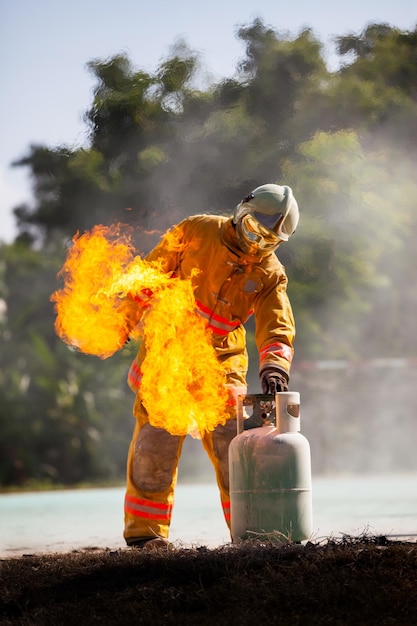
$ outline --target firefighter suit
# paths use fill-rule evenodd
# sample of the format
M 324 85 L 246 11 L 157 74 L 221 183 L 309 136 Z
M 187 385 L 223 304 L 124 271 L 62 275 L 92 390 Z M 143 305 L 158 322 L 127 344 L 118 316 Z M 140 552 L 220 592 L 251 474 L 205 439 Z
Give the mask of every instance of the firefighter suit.
M 186 219 L 173 228 L 145 258 L 151 261 L 162 261 L 162 270 L 192 281 L 197 309 L 211 330 L 214 350 L 225 371 L 227 387 L 230 395 L 245 394 L 247 389 L 246 377 L 248 366 L 244 324 L 253 313 L 256 325 L 255 338 L 259 356 L 260 374 L 267 368 L 273 368 L 288 378 L 293 355 L 294 321 L 291 307 L 287 294 L 287 279 L 285 271 L 274 252 L 248 254 L 239 247 L 235 225 L 232 218 L 209 215 L 197 215 Z M 124 536 L 128 546 L 150 537 L 168 537 L 173 506 L 178 464 L 184 437 L 172 435 L 163 429 L 153 427 L 149 422 L 147 412 L 142 404 L 140 395 L 141 363 L 145 353 L 142 345 L 129 371 L 128 383 L 137 396 L 133 407 L 136 423 L 128 454 Z M 236 412 L 231 411 L 229 420 L 202 436 L 202 444 L 214 467 L 225 519 L 230 529 L 228 450 L 229 442 L 236 434 Z M 194 267 L 201 271 L 193 272 Z

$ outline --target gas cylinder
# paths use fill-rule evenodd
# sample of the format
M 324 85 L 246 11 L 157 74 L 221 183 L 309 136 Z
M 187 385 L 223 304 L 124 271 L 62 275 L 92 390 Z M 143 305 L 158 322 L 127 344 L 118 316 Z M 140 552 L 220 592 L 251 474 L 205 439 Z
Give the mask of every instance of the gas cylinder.
M 248 539 L 268 540 L 282 543 L 299 542 L 310 538 L 312 531 L 311 459 L 309 442 L 300 431 L 300 396 L 298 392 L 289 391 L 270 395 L 248 395 L 239 397 L 237 428 L 238 433 L 229 446 L 229 465 L 232 541 L 236 543 Z M 248 415 L 247 407 L 252 407 L 252 414 Z

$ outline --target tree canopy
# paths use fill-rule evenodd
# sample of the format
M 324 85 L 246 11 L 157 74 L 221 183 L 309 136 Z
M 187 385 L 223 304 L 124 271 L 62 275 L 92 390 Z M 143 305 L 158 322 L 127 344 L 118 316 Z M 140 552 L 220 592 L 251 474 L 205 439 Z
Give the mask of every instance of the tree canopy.
M 33 202 L 14 208 L 19 233 L 13 245 L 0 244 L 0 330 L 5 348 L 0 355 L 0 450 L 3 461 L 0 477 L 3 486 L 40 478 L 65 483 L 120 476 L 132 424 L 129 418 L 131 399 L 124 380 L 132 346 L 103 364 L 63 346 L 53 331 L 53 309 L 49 301 L 71 237 L 96 225 L 118 222 L 134 227 L 137 253 L 147 252 L 157 240 L 148 231 L 161 232 L 187 215 L 203 212 L 231 213 L 235 205 L 256 186 L 267 182 L 290 183 L 300 206 L 301 220 L 295 236 L 277 252 L 287 269 L 290 294 L 297 322 L 296 360 L 377 358 L 389 356 L 416 357 L 417 345 L 415 330 L 417 254 L 413 239 L 417 226 L 417 180 L 415 174 L 417 140 L 417 31 L 403 32 L 386 24 L 368 24 L 360 34 L 346 34 L 335 38 L 342 66 L 336 71 L 328 70 L 319 38 L 308 28 L 295 35 L 269 27 L 260 18 L 236 30 L 245 51 L 234 75 L 217 82 L 203 82 L 196 53 L 180 40 L 153 73 L 138 69 L 126 55 L 91 60 L 87 66 L 96 81 L 91 103 L 86 103 L 85 119 L 89 140 L 84 148 L 34 146 L 14 165 L 29 168 L 33 181 Z

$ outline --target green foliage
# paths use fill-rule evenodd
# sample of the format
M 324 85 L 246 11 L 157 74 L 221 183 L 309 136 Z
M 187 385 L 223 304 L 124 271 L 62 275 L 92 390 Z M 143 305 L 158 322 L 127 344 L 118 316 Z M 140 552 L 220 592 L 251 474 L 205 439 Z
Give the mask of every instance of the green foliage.
M 284 34 L 278 34 L 270 28 L 266 28 L 260 20 L 256 20 L 253 24 L 238 31 L 238 37 L 245 42 L 247 58 L 240 65 L 241 74 L 247 85 L 246 96 L 249 110 L 252 116 L 258 116 L 268 123 L 269 130 L 280 130 L 297 105 L 298 100 L 308 87 L 314 76 L 325 75 L 325 67 L 321 54 L 322 46 L 309 29 L 304 30 L 294 40 Z
M 322 55 L 323 45 L 308 28 L 293 36 L 256 21 L 238 29 L 237 36 L 246 51 L 233 76 L 209 85 L 199 73 L 198 56 L 179 41 L 153 74 L 135 68 L 125 54 L 88 63 L 97 84 L 85 116 L 90 142 L 83 148 L 34 146 L 14 165 L 28 167 L 33 178 L 33 203 L 15 208 L 19 234 L 14 244 L 0 246 L 0 330 L 3 346 L 0 356 L 0 485 L 25 484 L 32 479 L 63 484 L 122 477 L 132 425 L 131 410 L 133 399 L 125 380 L 134 345 L 105 361 L 79 354 L 60 342 L 54 332 L 54 312 L 48 296 L 57 288 L 56 274 L 64 261 L 66 243 L 74 234 L 100 223 L 123 222 L 134 227 L 136 248 L 145 253 L 156 241 L 146 230 L 161 231 L 188 214 L 213 211 L 231 213 L 236 203 L 255 186 L 269 181 L 291 184 L 301 208 L 301 223 L 293 239 L 277 251 L 289 274 L 289 290 L 297 321 L 296 359 L 355 358 L 417 355 L 417 339 L 414 327 L 417 294 L 415 274 L 417 254 L 413 238 L 417 228 L 417 186 L 415 175 L 417 128 L 417 31 L 403 32 L 384 24 L 371 24 L 361 33 L 337 37 L 338 52 L 345 63 L 338 72 L 329 72 Z M 257 378 L 252 325 L 248 330 L 253 376 Z
M 285 164 L 286 179 L 293 184 L 302 208 L 302 218 L 296 237 L 296 257 L 289 269 L 292 299 L 298 321 L 300 352 L 309 357 L 319 358 L 324 353 L 330 358 L 356 358 L 367 345 L 362 342 L 360 322 L 372 307 L 371 293 L 391 286 L 392 263 L 386 264 L 387 249 L 392 253 L 400 251 L 407 233 L 412 203 L 405 198 L 417 198 L 417 186 L 412 184 L 406 172 L 397 172 L 399 179 L 392 175 L 392 164 L 388 153 L 365 152 L 356 133 L 352 131 L 341 131 L 333 134 L 320 132 L 299 147 L 298 156 Z M 405 184 L 409 189 L 410 195 L 401 193 Z
M 60 484 L 74 484 L 87 478 L 99 480 L 122 476 L 125 462 L 125 443 L 131 432 L 132 420 L 129 416 L 132 395 L 125 382 L 126 373 L 132 354 L 118 354 L 112 363 L 103 363 L 75 352 L 62 343 L 54 334 L 54 316 L 49 298 L 54 282 L 54 273 L 57 266 L 56 260 L 39 252 L 15 244 L 0 248 L 2 271 L 2 294 L 7 304 L 0 325 L 3 347 L 0 356 L 0 452 L 2 460 L 0 467 L 0 484 L 22 484 L 32 479 L 56 482 Z
M 335 95 L 340 106 L 340 111 L 358 127 L 362 126 L 373 132 L 377 129 L 384 133 L 389 141 L 399 140 L 408 148 L 415 147 L 417 136 L 416 90 L 417 76 L 416 52 L 417 46 L 417 29 L 412 32 L 402 32 L 385 24 L 371 24 L 359 36 L 351 35 L 336 38 L 339 54 L 353 57 L 353 62 L 342 67 Z

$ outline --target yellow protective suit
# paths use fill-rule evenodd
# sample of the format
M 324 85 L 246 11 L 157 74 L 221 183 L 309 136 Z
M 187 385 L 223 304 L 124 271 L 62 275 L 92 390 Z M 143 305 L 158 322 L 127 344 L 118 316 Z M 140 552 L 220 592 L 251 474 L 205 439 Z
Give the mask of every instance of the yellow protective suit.
M 169 231 L 160 242 L 147 256 L 148 260 L 161 260 L 163 270 L 192 281 L 198 311 L 213 332 L 213 345 L 218 359 L 225 371 L 227 386 L 232 397 L 247 392 L 246 376 L 248 365 L 244 324 L 253 312 L 256 325 L 255 337 L 259 355 L 259 370 L 274 367 L 288 377 L 293 354 L 294 322 L 291 306 L 287 294 L 287 278 L 283 267 L 273 252 L 262 256 L 247 255 L 238 249 L 232 219 L 220 216 L 199 215 L 186 219 Z M 142 538 L 157 536 L 168 537 L 173 504 L 178 464 L 184 437 L 173 436 L 163 429 L 153 427 L 149 422 L 147 412 L 140 400 L 140 367 L 144 356 L 143 345 L 129 371 L 128 383 L 136 395 L 134 410 L 136 424 L 128 453 L 124 536 L 128 544 Z M 229 421 L 203 436 L 202 443 L 214 467 L 226 522 L 230 528 L 228 453 L 229 443 L 236 433 L 236 413 L 231 411 Z

